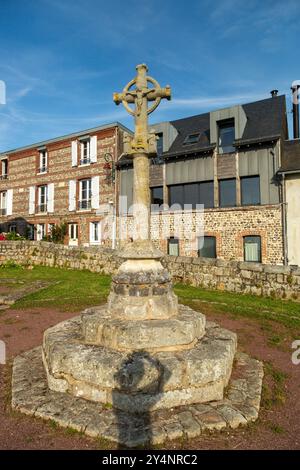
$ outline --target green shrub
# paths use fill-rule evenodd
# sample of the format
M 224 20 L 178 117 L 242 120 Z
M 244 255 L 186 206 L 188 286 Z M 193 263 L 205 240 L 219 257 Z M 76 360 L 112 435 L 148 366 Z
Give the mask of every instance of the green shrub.
M 55 243 L 62 244 L 64 243 L 64 239 L 67 233 L 67 223 L 63 222 L 60 224 L 56 224 L 53 226 L 50 234 L 43 237 L 43 240 L 46 241 Z

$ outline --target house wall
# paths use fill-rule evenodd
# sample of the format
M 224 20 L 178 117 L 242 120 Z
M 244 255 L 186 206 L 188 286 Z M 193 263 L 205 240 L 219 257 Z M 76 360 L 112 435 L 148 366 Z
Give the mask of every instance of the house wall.
M 107 177 L 105 154 L 110 153 L 115 162 L 120 153 L 119 144 L 120 138 L 118 134 L 119 128 L 113 127 L 89 134 L 90 137 L 97 135 L 97 162 L 82 166 L 72 166 L 71 143 L 76 137 L 52 142 L 47 145 L 48 158 L 47 173 L 38 174 L 37 165 L 39 154 L 38 148 L 30 148 L 26 150 L 8 154 L 9 164 L 9 172 L 8 179 L 0 180 L 0 191 L 13 189 L 13 210 L 11 216 L 0 216 L 1 231 L 8 231 L 11 224 L 17 224 L 17 229 L 21 234 L 25 235 L 27 224 L 46 224 L 46 228 L 51 222 L 57 224 L 63 222 L 79 224 L 79 243 L 85 244 L 90 242 L 89 231 L 89 224 L 93 221 L 100 221 L 110 210 L 110 202 L 114 200 L 114 184 Z M 95 177 L 99 175 L 99 208 L 87 210 L 69 210 L 69 181 Z M 29 214 L 29 187 L 54 183 L 54 209 L 53 213 Z
M 300 265 L 300 200 L 300 174 L 295 174 L 290 176 L 286 176 L 285 184 L 286 188 L 286 205 L 287 225 L 288 263 L 292 265 Z

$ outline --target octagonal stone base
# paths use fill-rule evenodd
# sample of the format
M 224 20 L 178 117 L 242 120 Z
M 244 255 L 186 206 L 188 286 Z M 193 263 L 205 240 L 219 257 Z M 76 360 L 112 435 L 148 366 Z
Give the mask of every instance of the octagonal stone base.
M 83 315 L 63 322 L 47 330 L 44 335 L 43 348 L 43 359 L 48 378 L 49 388 L 54 391 L 65 392 L 74 396 L 110 405 L 125 411 L 138 413 L 196 403 L 201 403 L 222 399 L 224 390 L 228 383 L 236 350 L 236 335 L 212 323 L 208 323 L 204 332 L 205 316 L 185 306 L 180 306 L 179 315 L 173 319 L 132 322 L 111 319 L 103 307 L 88 310 Z
M 109 408 L 105 405 L 75 397 L 67 393 L 54 392 L 49 389 L 46 375 L 42 360 L 42 352 L 40 346 L 15 358 L 13 367 L 12 388 L 12 407 L 28 415 L 54 421 L 62 427 L 69 427 L 92 437 L 100 437 L 129 447 L 133 447 L 160 444 L 167 440 L 177 439 L 182 437 L 193 438 L 198 436 L 205 431 L 221 430 L 226 427 L 235 428 L 257 419 L 260 403 L 263 373 L 262 363 L 242 353 L 236 353 L 235 369 L 235 380 L 231 379 L 223 400 L 216 401 L 205 404 L 186 405 L 167 410 L 160 410 L 147 413 L 136 414 Z

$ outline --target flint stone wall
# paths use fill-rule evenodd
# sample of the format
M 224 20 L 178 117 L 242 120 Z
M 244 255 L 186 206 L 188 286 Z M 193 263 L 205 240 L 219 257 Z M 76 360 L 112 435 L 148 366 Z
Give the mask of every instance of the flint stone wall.
M 181 257 L 165 256 L 163 263 L 170 273 L 174 282 L 180 282 L 190 285 L 232 292 L 265 296 L 277 298 L 300 300 L 300 267 L 263 264 L 189 257 Z M 44 242 L 30 241 L 0 241 L 0 265 L 9 262 L 15 262 L 21 265 L 38 265 L 71 269 L 87 270 L 110 275 L 114 274 L 122 261 L 112 249 L 101 247 L 72 247 Z

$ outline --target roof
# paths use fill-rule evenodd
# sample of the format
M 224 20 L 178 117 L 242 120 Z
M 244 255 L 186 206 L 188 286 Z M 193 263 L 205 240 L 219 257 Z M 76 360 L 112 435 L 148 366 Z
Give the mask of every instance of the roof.
M 277 139 L 280 137 L 287 138 L 286 110 L 285 95 L 281 95 L 250 103 L 241 105 L 247 117 L 247 122 L 241 139 L 235 142 L 237 146 L 257 143 Z M 211 151 L 216 145 L 210 143 L 210 113 L 206 113 L 170 122 L 176 129 L 178 133 L 176 138 L 168 151 L 164 153 L 165 157 L 198 152 Z M 201 134 L 198 142 L 190 145 L 185 145 L 184 142 L 187 136 L 198 132 Z
M 119 122 L 111 123 L 92 128 L 61 136 L 32 144 L 14 149 L 3 152 L 0 153 L 0 156 L 8 155 L 13 153 L 31 149 L 32 148 L 36 148 L 48 145 L 48 144 L 78 137 L 86 135 L 115 127 L 118 127 L 131 134 L 133 132 Z
M 280 173 L 300 171 L 300 139 L 296 139 L 294 140 L 284 141 L 283 145 L 282 162 L 281 168 L 279 170 Z

